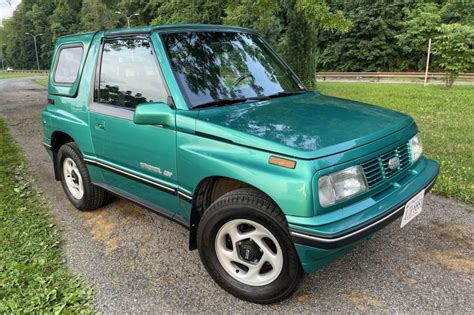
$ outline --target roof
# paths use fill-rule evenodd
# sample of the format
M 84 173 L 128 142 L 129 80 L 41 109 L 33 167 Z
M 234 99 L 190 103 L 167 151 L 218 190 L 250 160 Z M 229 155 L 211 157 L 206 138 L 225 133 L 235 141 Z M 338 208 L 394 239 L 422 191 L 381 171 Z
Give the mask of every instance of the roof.
M 198 31 L 196 30 L 205 31 L 226 31 L 257 32 L 251 29 L 235 26 L 222 25 L 206 24 L 167 24 L 163 25 L 144 26 L 129 28 L 122 28 L 118 29 L 106 30 L 104 32 L 105 35 L 118 35 L 122 34 L 145 33 L 149 33 L 155 31 Z M 83 35 L 91 35 L 95 32 L 86 32 L 82 33 L 60 36 L 61 39 Z

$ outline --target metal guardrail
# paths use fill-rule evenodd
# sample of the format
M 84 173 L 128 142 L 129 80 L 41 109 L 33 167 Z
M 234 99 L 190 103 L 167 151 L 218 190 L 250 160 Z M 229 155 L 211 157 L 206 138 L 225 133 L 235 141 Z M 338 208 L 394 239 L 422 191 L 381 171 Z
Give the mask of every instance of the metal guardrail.
M 350 79 L 354 80 L 375 79 L 378 81 L 381 79 L 402 78 L 411 79 L 417 79 L 424 80 L 425 72 L 316 72 L 316 79 L 321 79 L 324 81 L 327 79 Z M 50 70 L 34 70 L 23 69 L 19 70 L 7 71 L 13 73 L 29 73 L 48 74 Z M 435 79 L 442 80 L 446 78 L 447 74 L 440 72 L 433 72 L 428 74 L 428 80 Z M 463 73 L 458 76 L 458 79 L 464 80 L 474 80 L 474 73 Z M 7 72 L 5 68 L 5 70 L 0 70 L 0 72 Z
M 316 72 L 316 79 L 321 79 L 324 81 L 327 79 L 343 79 L 362 80 L 367 79 L 379 81 L 381 79 L 393 79 L 400 78 L 413 79 L 417 79 L 424 80 L 425 72 Z M 446 78 L 447 74 L 440 72 L 433 72 L 428 74 L 428 80 L 435 79 L 442 80 Z M 458 79 L 474 79 L 474 73 L 464 73 L 459 75 Z
M 30 70 L 24 69 L 16 70 L 16 69 L 11 71 L 7 71 L 7 69 L 0 69 L 0 72 L 17 73 L 33 73 L 44 74 L 48 74 L 49 72 L 49 70 Z

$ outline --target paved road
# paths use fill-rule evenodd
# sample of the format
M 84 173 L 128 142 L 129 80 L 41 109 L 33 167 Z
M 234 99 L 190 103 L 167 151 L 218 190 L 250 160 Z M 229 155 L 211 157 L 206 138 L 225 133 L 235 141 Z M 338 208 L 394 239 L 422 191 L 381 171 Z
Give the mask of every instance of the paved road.
M 67 263 L 72 270 L 81 275 L 97 289 L 95 304 L 102 313 L 153 313 L 165 311 L 182 312 L 316 312 L 380 311 L 401 312 L 441 312 L 474 313 L 474 216 L 467 205 L 434 195 L 428 195 L 423 213 L 413 222 L 401 230 L 397 221 L 377 234 L 348 255 L 317 273 L 306 276 L 299 291 L 290 299 L 282 303 L 268 306 L 255 305 L 233 298 L 214 284 L 201 264 L 197 252 L 187 251 L 187 231 L 182 227 L 129 202 L 117 200 L 105 208 L 89 213 L 82 213 L 74 209 L 67 200 L 59 183 L 54 181 L 51 164 L 41 144 L 42 136 L 40 114 L 46 99 L 46 89 L 36 84 L 30 79 L 0 80 L 0 114 L 5 116 L 14 136 L 26 152 L 37 184 L 51 204 L 55 215 L 66 236 Z

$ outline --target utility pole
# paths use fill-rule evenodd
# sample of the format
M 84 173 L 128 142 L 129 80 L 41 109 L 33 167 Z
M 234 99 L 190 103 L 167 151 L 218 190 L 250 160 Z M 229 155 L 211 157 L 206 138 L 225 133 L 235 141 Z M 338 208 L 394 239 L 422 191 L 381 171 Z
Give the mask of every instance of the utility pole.
M 431 46 L 431 38 L 429 38 L 428 48 L 427 57 L 426 69 L 425 71 L 424 86 L 428 85 L 427 84 L 428 73 L 429 67 L 430 56 Z
M 41 36 L 44 34 L 39 34 L 35 35 L 30 33 L 26 33 L 24 34 L 29 35 L 33 37 L 35 49 L 37 65 L 37 69 L 40 70 L 39 60 L 38 53 L 36 38 L 36 37 Z
M 116 11 L 115 13 L 123 15 L 127 20 L 127 27 L 130 28 L 130 21 L 133 17 L 138 16 L 140 15 L 137 13 L 132 14 L 127 16 L 126 14 L 121 12 L 122 11 Z

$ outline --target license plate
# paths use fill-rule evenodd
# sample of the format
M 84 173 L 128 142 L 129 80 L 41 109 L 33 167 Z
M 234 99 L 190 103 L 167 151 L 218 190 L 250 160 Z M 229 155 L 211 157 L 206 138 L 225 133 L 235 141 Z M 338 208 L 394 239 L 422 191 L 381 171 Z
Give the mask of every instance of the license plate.
M 422 211 L 424 197 L 425 191 L 423 190 L 410 200 L 406 203 L 400 227 L 402 228 Z

